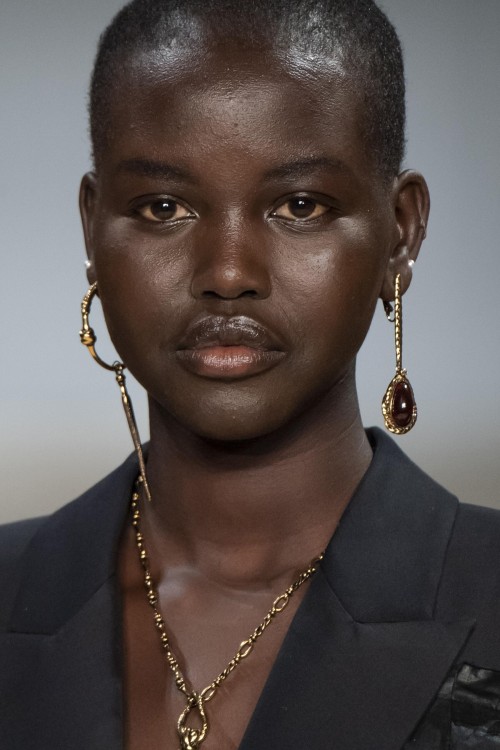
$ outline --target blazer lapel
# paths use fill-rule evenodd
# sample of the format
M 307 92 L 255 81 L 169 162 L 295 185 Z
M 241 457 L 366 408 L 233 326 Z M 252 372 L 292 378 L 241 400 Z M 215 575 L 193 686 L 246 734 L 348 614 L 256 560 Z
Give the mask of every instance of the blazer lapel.
M 3 750 L 47 750 L 51 748 L 70 748 L 74 750 L 122 750 L 120 639 L 116 619 L 114 584 L 110 578 L 89 600 L 70 622 L 56 634 L 10 633 L 0 635 L 0 700 L 2 707 L 2 721 L 0 725 L 0 745 Z
M 471 632 L 475 621 L 439 622 L 434 615 L 442 568 L 458 502 L 413 465 L 386 436 L 377 431 L 370 434 L 376 446 L 373 462 L 347 510 L 339 528 L 293 622 L 247 730 L 240 750 L 272 747 L 281 750 L 401 750 L 435 696 Z
M 431 621 L 396 623 L 358 623 L 348 615 L 332 593 L 323 574 L 319 572 L 292 626 L 250 723 L 240 749 L 272 748 L 282 750 L 401 750 L 435 695 L 471 630 L 472 622 L 444 624 Z
M 58 746 L 75 750 L 121 750 L 123 746 L 122 731 L 122 687 L 120 607 L 119 592 L 115 573 L 117 550 L 127 511 L 136 466 L 133 458 L 79 499 L 67 506 L 43 523 L 33 539 L 22 560 L 21 584 L 7 632 L 0 635 L 0 701 L 2 705 L 2 722 L 0 726 L 0 745 L 3 750 L 39 750 Z
M 435 695 L 473 628 L 473 621 L 442 622 L 435 618 L 441 571 L 456 512 L 456 501 L 426 477 L 382 434 L 374 432 L 374 461 L 343 517 L 342 522 L 292 624 L 241 745 L 241 750 L 258 750 L 271 747 L 281 750 L 401 750 Z M 115 570 L 118 546 L 137 469 L 133 458 L 81 498 L 54 515 L 39 529 L 22 560 L 22 582 L 7 632 L 0 636 L 0 698 L 5 718 L 0 728 L 1 750 L 39 750 L 51 747 L 67 747 L 73 750 L 121 750 L 123 744 L 120 603 Z

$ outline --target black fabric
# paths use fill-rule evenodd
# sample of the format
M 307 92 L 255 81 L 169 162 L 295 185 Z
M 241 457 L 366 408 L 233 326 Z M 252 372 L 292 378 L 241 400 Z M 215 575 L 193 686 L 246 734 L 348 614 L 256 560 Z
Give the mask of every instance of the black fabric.
M 415 750 L 440 750 L 444 748 L 453 748 L 453 750 L 465 750 L 469 748 L 484 750 L 498 750 L 500 746 L 500 672 L 476 667 L 470 664 L 463 664 L 454 669 L 443 684 L 435 701 L 408 745 Z
M 373 461 L 351 502 L 292 623 L 244 737 L 240 750 L 274 749 L 279 750 L 432 750 L 499 749 L 500 643 L 500 512 L 462 505 L 409 461 L 389 438 L 376 429 L 369 434 L 374 450 Z M 138 469 L 134 457 L 76 501 L 41 522 L 0 528 L 0 557 L 5 575 L 0 571 L 0 643 L 0 747 L 4 750 L 103 750 L 123 750 L 121 604 L 116 572 L 118 542 L 126 520 L 132 485 Z
M 0 633 L 7 626 L 13 602 L 17 594 L 20 581 L 20 568 L 19 561 L 31 539 L 44 519 L 31 519 L 6 525 L 1 528 L 0 545 Z

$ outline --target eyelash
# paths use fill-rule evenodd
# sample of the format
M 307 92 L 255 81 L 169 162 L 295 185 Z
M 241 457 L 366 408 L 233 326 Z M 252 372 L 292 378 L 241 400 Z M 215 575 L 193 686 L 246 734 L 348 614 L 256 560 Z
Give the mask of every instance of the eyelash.
M 324 217 L 334 210 L 326 199 L 321 200 L 316 196 L 308 194 L 293 194 L 282 199 L 268 215 L 268 217 L 290 225 L 304 226 L 318 223 Z M 177 198 L 166 195 L 145 201 L 135 207 L 133 212 L 149 222 L 165 226 L 175 226 L 183 222 L 197 217 L 196 213 Z M 320 208 L 324 209 L 319 215 L 312 218 L 308 216 L 302 217 L 288 217 L 279 214 L 280 209 L 290 206 L 294 201 L 298 203 L 302 202 L 305 204 L 309 203 L 313 214 Z M 160 219 L 152 215 L 148 216 L 144 214 L 149 210 L 150 215 L 153 206 L 167 205 L 173 204 L 171 208 L 174 212 L 174 216 L 170 218 Z M 174 219 L 175 214 L 181 208 L 186 214 Z M 300 210 L 300 205 L 295 208 Z
M 153 199 L 146 200 L 134 208 L 134 212 L 147 221 L 162 225 L 175 225 L 187 219 L 191 219 L 196 218 L 196 214 L 189 208 L 176 198 L 172 196 L 164 196 L 160 197 L 156 197 Z M 178 218 L 160 219 L 157 218 L 153 215 L 149 217 L 145 215 L 146 211 L 149 209 L 151 214 L 151 208 L 156 205 L 161 206 L 163 203 L 164 205 L 169 204 L 174 204 L 175 210 L 181 209 L 185 211 L 185 215 Z
M 286 223 L 293 225 L 303 226 L 317 223 L 323 217 L 327 215 L 333 211 L 333 207 L 325 197 L 321 199 L 317 196 L 309 194 L 294 194 L 281 200 L 279 204 L 275 207 L 270 215 L 271 217 Z M 311 203 L 314 207 L 312 213 L 316 212 L 318 208 L 324 209 L 319 215 L 312 218 L 308 216 L 302 218 L 298 217 L 290 218 L 278 215 L 278 211 L 283 208 L 295 202 Z

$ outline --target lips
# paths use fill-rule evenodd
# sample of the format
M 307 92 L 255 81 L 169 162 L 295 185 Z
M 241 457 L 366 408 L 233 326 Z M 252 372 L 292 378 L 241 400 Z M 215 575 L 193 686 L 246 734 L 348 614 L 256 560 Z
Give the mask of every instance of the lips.
M 209 378 L 229 380 L 247 377 L 260 373 L 273 367 L 286 356 L 281 344 L 269 330 L 249 317 L 239 316 L 228 318 L 221 316 L 208 316 L 192 323 L 182 340 L 176 353 L 178 361 L 189 371 L 201 376 Z

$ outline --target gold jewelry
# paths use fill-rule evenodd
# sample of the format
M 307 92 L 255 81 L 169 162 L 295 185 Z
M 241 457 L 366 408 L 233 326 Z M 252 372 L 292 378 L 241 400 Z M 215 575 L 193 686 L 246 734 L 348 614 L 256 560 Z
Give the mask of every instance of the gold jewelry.
M 121 394 L 122 402 L 132 440 L 138 457 L 140 472 L 147 497 L 151 501 L 151 496 L 147 479 L 144 458 L 136 421 L 131 401 L 126 386 L 126 382 L 124 373 L 125 365 L 119 361 L 109 364 L 100 358 L 95 349 L 96 335 L 89 323 L 89 316 L 93 299 L 98 293 L 96 281 L 86 293 L 81 303 L 82 327 L 80 334 L 81 343 L 86 346 L 95 361 L 106 370 L 114 372 Z
M 384 308 L 389 321 L 394 322 L 395 332 L 396 366 L 396 374 L 389 384 L 382 401 L 382 411 L 386 428 L 394 434 L 401 435 L 410 431 L 415 424 L 417 417 L 417 408 L 412 387 L 402 366 L 402 310 L 401 275 L 397 274 L 395 280 L 394 318 L 390 318 L 393 308 L 390 303 L 384 301 Z
M 171 648 L 164 620 L 159 609 L 159 596 L 153 582 L 143 534 L 140 529 L 141 517 L 139 507 L 140 487 L 143 482 L 142 474 L 137 479 L 131 501 L 132 520 L 140 562 L 144 572 L 144 580 L 148 602 L 154 611 L 154 621 L 160 635 L 161 645 L 167 662 L 175 677 L 175 684 L 179 691 L 183 693 L 187 700 L 186 706 L 178 719 L 177 729 L 180 742 L 180 750 L 197 750 L 205 739 L 209 730 L 209 724 L 205 704 L 212 700 L 220 686 L 243 659 L 251 653 L 256 642 L 278 614 L 284 610 L 295 591 L 316 572 L 324 553 L 314 560 L 284 592 L 274 600 L 271 608 L 262 621 L 248 638 L 241 643 L 237 652 L 227 665 L 211 683 L 198 693 L 188 686 L 177 659 Z M 188 725 L 187 720 L 192 712 L 197 713 L 202 729 L 197 729 Z

